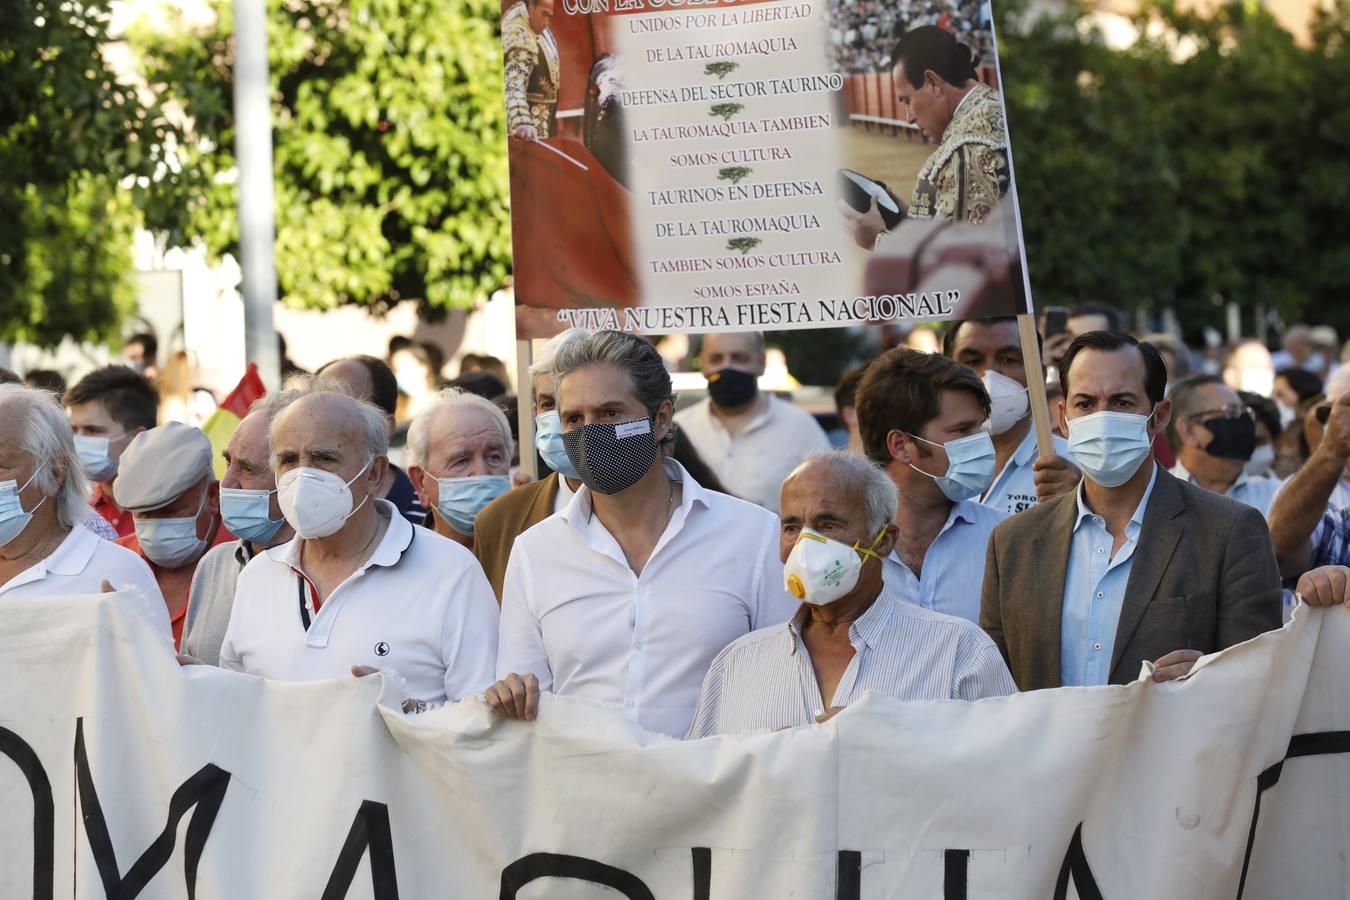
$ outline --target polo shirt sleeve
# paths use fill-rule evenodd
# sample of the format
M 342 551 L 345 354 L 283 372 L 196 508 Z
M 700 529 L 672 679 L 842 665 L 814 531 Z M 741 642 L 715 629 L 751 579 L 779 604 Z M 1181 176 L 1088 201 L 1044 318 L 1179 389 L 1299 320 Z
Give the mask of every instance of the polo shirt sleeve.
M 498 639 L 499 612 L 494 594 L 475 558 L 467 564 L 463 575 L 456 581 L 452 602 L 448 604 L 442 631 L 442 645 L 445 664 L 444 687 L 447 702 L 456 702 L 464 697 L 482 693 L 494 682 Z
M 140 594 L 151 622 L 157 631 L 172 643 L 172 630 L 167 607 L 160 588 L 149 566 L 137 555 L 120 547 L 124 552 L 117 554 L 119 565 L 118 577 L 109 580 L 116 589 L 131 589 Z
M 497 676 L 499 680 L 513 673 L 521 674 L 532 673 L 537 677 L 541 691 L 553 691 L 552 674 L 539 620 L 531 596 L 532 580 L 527 550 L 517 537 L 509 558 L 504 584 L 497 658 Z

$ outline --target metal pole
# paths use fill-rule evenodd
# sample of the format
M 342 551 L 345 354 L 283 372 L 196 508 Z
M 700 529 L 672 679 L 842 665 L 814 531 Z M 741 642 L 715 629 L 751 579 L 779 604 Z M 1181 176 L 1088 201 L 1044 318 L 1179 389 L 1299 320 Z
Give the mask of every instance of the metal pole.
M 233 0 L 236 47 L 233 90 L 238 179 L 241 285 L 245 315 L 246 360 L 256 363 L 262 380 L 270 391 L 280 388 L 280 354 L 272 314 L 277 295 L 274 249 L 275 241 L 272 142 L 270 111 L 271 94 L 268 70 L 266 0 Z

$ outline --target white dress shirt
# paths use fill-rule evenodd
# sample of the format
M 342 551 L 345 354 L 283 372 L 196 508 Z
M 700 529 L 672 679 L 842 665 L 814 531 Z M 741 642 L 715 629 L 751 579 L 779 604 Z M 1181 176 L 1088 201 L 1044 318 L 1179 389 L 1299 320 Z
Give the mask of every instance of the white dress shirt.
M 554 499 L 553 508 L 553 513 L 557 514 L 565 510 L 575 495 L 566 478 L 560 475 L 558 479 L 558 488 Z
M 898 599 L 978 624 L 983 586 L 986 552 L 989 538 L 995 527 L 1008 517 L 1004 512 L 971 500 L 954 503 L 944 526 L 927 551 L 921 567 L 921 577 L 917 577 L 895 550 L 883 562 L 883 576 L 886 591 Z
M 1234 483 L 1224 492 L 1225 496 L 1255 508 L 1264 516 L 1268 516 L 1275 497 L 1283 484 L 1280 480 L 1269 476 L 1252 477 L 1241 471 Z M 1169 472 L 1175 477 L 1198 487 L 1202 487 L 1179 460 Z
M 810 612 L 804 605 L 789 623 L 750 634 L 734 642 L 716 657 L 706 677 L 689 738 L 742 733 L 811 724 L 829 707 L 846 707 L 870 690 L 898 700 L 975 699 L 1016 693 L 1016 686 L 996 644 L 975 624 L 893 599 L 883 592 L 869 609 L 849 626 L 849 639 L 855 652 L 828 705 L 823 702 L 811 659 L 800 632 Z
M 1035 429 L 1032 427 L 979 501 L 1012 516 L 1038 505 L 1039 499 L 1033 466 L 1039 455 Z M 1057 456 L 1072 462 L 1068 442 L 1056 435 L 1052 435 L 1053 450 Z
M 684 430 L 700 456 L 730 493 L 774 512 L 778 512 L 781 486 L 785 477 L 813 451 L 830 449 L 830 443 L 824 431 L 810 414 L 772 395 L 766 394 L 767 404 L 762 412 L 749 422 L 733 437 L 722 422 L 712 413 L 710 400 L 705 399 L 677 413 L 675 419 L 678 426 Z
M 301 540 L 294 539 L 257 555 L 240 573 L 231 615 L 220 652 L 221 667 L 276 680 L 305 681 L 348 677 L 354 664 L 394 669 L 405 679 L 410 697 L 433 703 L 456 700 L 485 690 L 493 682 L 499 609 L 479 562 L 468 550 L 426 528 L 412 526 L 389 501 L 379 500 L 376 507 L 389 525 L 369 560 L 332 591 L 316 612 L 301 609 L 313 592 L 300 567 Z
M 172 635 L 168 610 L 152 571 L 138 554 L 103 539 L 81 524 L 72 528 L 67 536 L 49 556 L 0 585 L 0 600 L 21 597 L 66 596 L 100 593 L 105 579 L 117 590 L 132 590 L 140 595 L 140 608 L 149 621 L 172 644 Z
M 542 690 L 610 707 L 653 732 L 680 737 L 687 732 L 709 663 L 727 644 L 753 630 L 786 621 L 798 606 L 786 591 L 778 551 L 778 519 L 767 511 L 732 497 L 703 489 L 677 462 L 666 461 L 666 473 L 683 484 L 682 498 L 640 576 L 633 573 L 618 542 L 593 512 L 591 490 L 583 485 L 565 511 L 530 528 L 515 539 L 504 582 L 498 678 L 512 672 L 536 674 Z

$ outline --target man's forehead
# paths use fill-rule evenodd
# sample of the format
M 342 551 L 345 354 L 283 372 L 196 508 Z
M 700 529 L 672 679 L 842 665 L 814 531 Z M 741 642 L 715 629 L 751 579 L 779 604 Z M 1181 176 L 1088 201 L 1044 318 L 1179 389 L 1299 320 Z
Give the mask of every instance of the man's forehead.
M 1234 390 L 1223 384 L 1212 383 L 1202 385 L 1199 392 L 1200 397 L 1207 406 L 1222 406 L 1239 403 L 1240 399 Z
M 487 410 L 466 406 L 445 408 L 435 415 L 431 430 L 434 443 L 447 444 L 454 442 L 480 441 L 486 437 L 501 443 L 501 430 L 497 421 Z
M 1001 349 L 1005 347 L 1014 347 L 1020 350 L 1020 339 L 1016 322 L 985 323 L 973 321 L 961 325 L 954 342 L 955 351 L 959 353 L 962 349 L 971 348 L 986 352 Z
M 785 481 L 782 491 L 785 506 L 790 503 L 801 508 L 795 512 L 808 516 L 825 511 L 843 513 L 859 502 L 857 485 L 841 475 L 837 467 L 828 465 L 812 465 L 800 470 Z
M 1096 394 L 1137 393 L 1142 395 L 1145 391 L 1146 369 L 1140 352 L 1135 347 L 1126 347 L 1115 350 L 1104 351 L 1093 348 L 1082 350 L 1073 359 L 1069 374 L 1069 390 L 1075 394 L 1081 393 Z
M 726 354 L 739 352 L 752 353 L 756 351 L 756 340 L 752 335 L 739 333 L 711 334 L 704 339 L 704 353 L 718 352 Z
M 558 400 L 565 405 L 570 403 L 611 404 L 627 404 L 637 402 L 631 375 L 625 370 L 610 365 L 592 365 L 578 370 L 559 380 L 556 386 Z

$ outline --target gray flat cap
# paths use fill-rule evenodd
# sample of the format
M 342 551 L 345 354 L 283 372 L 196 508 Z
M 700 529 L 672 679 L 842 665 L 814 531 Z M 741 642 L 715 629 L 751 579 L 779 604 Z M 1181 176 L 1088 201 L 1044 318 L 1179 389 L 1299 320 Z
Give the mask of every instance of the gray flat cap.
M 209 439 L 200 429 L 180 423 L 170 422 L 136 435 L 121 456 L 118 474 L 113 484 L 114 501 L 123 509 L 135 512 L 149 512 L 168 505 L 212 472 L 212 447 Z

